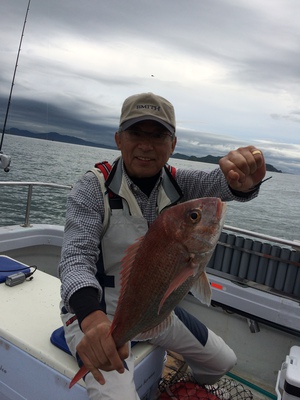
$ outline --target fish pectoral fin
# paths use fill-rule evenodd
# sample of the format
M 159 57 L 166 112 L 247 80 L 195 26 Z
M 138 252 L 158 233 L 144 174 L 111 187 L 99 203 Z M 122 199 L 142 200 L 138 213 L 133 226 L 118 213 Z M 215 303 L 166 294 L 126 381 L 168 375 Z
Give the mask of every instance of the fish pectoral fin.
M 189 263 L 183 268 L 179 271 L 179 272 L 171 282 L 168 288 L 160 302 L 158 310 L 158 314 L 159 316 L 162 307 L 166 300 L 174 290 L 175 290 L 186 281 L 189 277 L 194 275 L 196 270 L 197 264 L 194 264 L 192 256 Z
M 174 318 L 174 312 L 171 312 L 168 317 L 165 318 L 160 324 L 149 330 L 141 333 L 137 335 L 134 339 L 134 340 L 141 341 L 149 340 L 150 339 L 156 337 L 160 335 L 167 329 L 168 329 L 173 322 Z
M 209 305 L 210 305 L 212 292 L 211 291 L 211 287 L 206 274 L 204 271 L 200 276 L 198 280 L 194 283 L 190 291 L 195 297 L 203 303 Z

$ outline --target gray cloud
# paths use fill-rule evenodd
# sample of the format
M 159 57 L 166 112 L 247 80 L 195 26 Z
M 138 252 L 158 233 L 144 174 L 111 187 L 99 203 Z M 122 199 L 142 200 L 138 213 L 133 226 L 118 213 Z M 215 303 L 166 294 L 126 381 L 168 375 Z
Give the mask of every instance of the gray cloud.
M 271 113 L 271 118 L 278 120 L 282 119 L 289 120 L 295 122 L 300 123 L 300 110 L 298 111 L 291 111 L 288 115 L 272 114 Z
M 54 131 L 81 137 L 87 140 L 98 139 L 100 131 L 104 141 L 110 139 L 117 126 L 122 101 L 130 94 L 143 91 L 153 91 L 170 99 L 174 104 L 178 121 L 178 148 L 195 155 L 215 154 L 243 144 L 264 142 L 264 151 L 271 160 L 283 162 L 290 170 L 299 168 L 299 157 L 295 151 L 300 143 L 299 133 L 300 31 L 299 23 L 300 5 L 299 0 L 242 0 L 238 2 L 234 0 L 154 0 L 150 2 L 138 0 L 90 1 L 86 3 L 76 0 L 31 1 L 14 89 L 8 127 L 14 126 L 35 131 Z M 1 63 L 0 86 L 0 124 L 4 115 L 27 2 L 16 0 L 2 0 L 0 16 L 0 53 Z M 293 143 L 294 147 L 283 146 L 281 152 L 273 150 L 272 143 Z

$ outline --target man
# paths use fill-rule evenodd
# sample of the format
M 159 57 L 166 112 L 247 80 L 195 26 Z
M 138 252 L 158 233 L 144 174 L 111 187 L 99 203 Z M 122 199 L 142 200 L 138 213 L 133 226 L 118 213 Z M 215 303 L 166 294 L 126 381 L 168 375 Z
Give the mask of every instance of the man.
M 111 323 L 118 299 L 120 261 L 126 248 L 137 238 L 145 234 L 148 227 L 166 206 L 201 197 L 219 197 L 224 201 L 247 201 L 257 196 L 260 184 L 266 171 L 263 153 L 252 146 L 232 151 L 220 160 L 220 167 L 208 173 L 203 171 L 178 169 L 174 177 L 165 166 L 176 145 L 174 108 L 169 101 L 150 92 L 132 96 L 125 100 L 121 113 L 119 130 L 115 135 L 116 144 L 121 153 L 106 181 L 101 173 L 87 172 L 75 185 L 68 199 L 64 241 L 59 271 L 61 281 L 62 309 L 61 316 L 64 324 L 66 340 L 73 355 L 79 357 L 90 372 L 85 376 L 89 399 L 138 399 L 133 381 L 133 367 L 128 344 L 118 349 L 109 333 Z M 212 384 L 235 365 L 236 356 L 223 340 L 183 310 L 177 306 L 173 326 L 150 342 L 181 354 L 189 365 L 199 384 Z M 108 204 L 108 192 L 113 193 L 120 202 L 116 210 Z M 123 368 L 125 358 L 129 368 Z

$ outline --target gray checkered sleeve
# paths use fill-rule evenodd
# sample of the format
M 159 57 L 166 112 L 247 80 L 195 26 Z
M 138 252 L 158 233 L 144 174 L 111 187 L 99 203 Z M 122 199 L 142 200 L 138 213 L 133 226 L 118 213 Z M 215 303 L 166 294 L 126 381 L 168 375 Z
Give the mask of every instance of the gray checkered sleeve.
M 176 175 L 177 182 L 184 194 L 183 201 L 186 201 L 194 198 L 209 197 L 220 197 L 222 201 L 230 201 L 235 200 L 241 202 L 249 201 L 257 196 L 258 192 L 257 190 L 245 197 L 235 196 L 230 189 L 223 173 L 219 167 L 213 170 L 208 172 L 204 171 L 188 169 L 178 169 Z
M 69 304 L 69 300 L 73 293 L 84 287 L 95 287 L 98 291 L 100 300 L 102 292 L 100 285 L 95 277 L 96 271 L 96 264 L 99 253 L 99 244 L 103 227 L 103 219 L 104 211 L 103 198 L 99 183 L 97 179 L 93 173 L 87 173 L 77 182 L 68 197 L 67 204 L 66 220 L 61 258 L 58 269 L 59 277 L 62 283 L 61 288 L 61 296 L 67 309 L 71 311 Z

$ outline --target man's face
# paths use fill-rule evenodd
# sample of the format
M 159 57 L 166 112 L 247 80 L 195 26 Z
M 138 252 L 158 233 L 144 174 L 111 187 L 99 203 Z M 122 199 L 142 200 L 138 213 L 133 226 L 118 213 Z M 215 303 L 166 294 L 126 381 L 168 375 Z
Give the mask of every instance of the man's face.
M 127 172 L 130 176 L 139 178 L 155 176 L 161 170 L 173 152 L 176 144 L 176 136 L 172 137 L 169 131 L 162 125 L 154 121 L 148 120 L 137 123 L 133 125 L 125 131 L 115 134 L 115 140 L 118 148 L 121 152 Z

